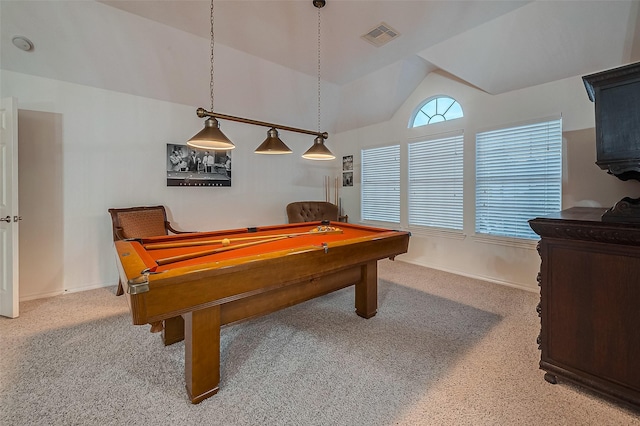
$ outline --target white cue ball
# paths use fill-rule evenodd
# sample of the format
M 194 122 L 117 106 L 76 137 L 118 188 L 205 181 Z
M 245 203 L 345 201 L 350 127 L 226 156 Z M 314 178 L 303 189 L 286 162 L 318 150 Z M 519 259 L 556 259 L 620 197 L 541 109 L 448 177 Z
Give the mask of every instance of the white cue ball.
M 222 240 L 222 245 L 225 247 L 230 245 L 230 240 L 226 238 Z

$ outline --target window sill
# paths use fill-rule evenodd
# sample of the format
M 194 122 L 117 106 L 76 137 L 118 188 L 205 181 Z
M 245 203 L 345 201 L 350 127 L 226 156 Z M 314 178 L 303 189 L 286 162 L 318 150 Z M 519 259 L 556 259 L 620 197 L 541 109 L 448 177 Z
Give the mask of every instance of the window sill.
M 355 223 L 367 226 L 383 228 L 397 230 L 401 230 L 403 229 L 401 225 L 399 223 L 393 222 L 374 221 L 370 220 L 363 220 L 359 222 L 353 222 Z
M 477 234 L 472 237 L 473 241 L 480 243 L 498 245 L 510 247 L 514 247 L 532 250 L 536 250 L 537 248 L 538 240 L 534 240 L 515 238 L 495 236 L 484 234 Z
M 430 227 L 413 226 L 409 226 L 407 229 L 411 232 L 412 235 L 422 236 L 439 237 L 452 239 L 459 240 L 463 240 L 468 236 L 461 230 L 456 230 L 440 228 Z

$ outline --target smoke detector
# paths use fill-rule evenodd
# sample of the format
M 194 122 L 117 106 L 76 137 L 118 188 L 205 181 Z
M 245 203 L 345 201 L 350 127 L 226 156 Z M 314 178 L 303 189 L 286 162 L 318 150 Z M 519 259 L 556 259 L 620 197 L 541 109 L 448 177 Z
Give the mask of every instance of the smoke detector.
M 377 47 L 380 47 L 387 43 L 396 38 L 400 35 L 397 31 L 387 24 L 382 21 L 380 24 L 373 28 L 361 37 L 365 40 Z
M 34 47 L 33 43 L 27 38 L 23 36 L 15 36 L 12 38 L 12 42 L 15 46 L 24 51 L 31 51 Z

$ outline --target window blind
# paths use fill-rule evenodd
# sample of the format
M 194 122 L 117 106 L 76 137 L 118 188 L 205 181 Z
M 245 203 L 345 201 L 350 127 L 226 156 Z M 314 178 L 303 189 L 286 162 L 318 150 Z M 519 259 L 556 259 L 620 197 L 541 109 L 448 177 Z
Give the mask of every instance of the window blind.
M 410 225 L 427 226 L 459 230 L 463 230 L 463 134 L 455 136 L 412 143 L 408 145 L 409 164 L 408 207 L 408 219 Z
M 400 223 L 400 145 L 366 149 L 361 150 L 362 162 L 361 209 L 362 220 L 382 221 L 396 223 Z
M 476 233 L 520 238 L 539 239 L 527 224 L 529 219 L 561 210 L 562 152 L 562 120 L 559 119 L 476 134 Z

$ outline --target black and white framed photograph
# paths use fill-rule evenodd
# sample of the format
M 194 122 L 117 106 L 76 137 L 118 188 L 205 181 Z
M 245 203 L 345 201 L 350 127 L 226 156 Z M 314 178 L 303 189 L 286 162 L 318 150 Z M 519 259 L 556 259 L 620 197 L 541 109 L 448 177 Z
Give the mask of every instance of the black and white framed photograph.
M 194 149 L 186 145 L 172 144 L 167 144 L 166 162 L 167 178 L 167 186 L 196 186 L 227 187 L 231 186 L 231 151 L 219 151 Z
M 342 170 L 343 170 L 342 177 L 342 187 L 353 187 L 353 155 L 348 155 L 343 157 Z
M 349 155 L 347 156 L 343 156 L 343 166 L 342 170 L 345 171 L 352 171 L 353 169 L 353 155 Z
M 345 187 L 352 187 L 353 185 L 353 172 L 343 172 L 342 186 Z

